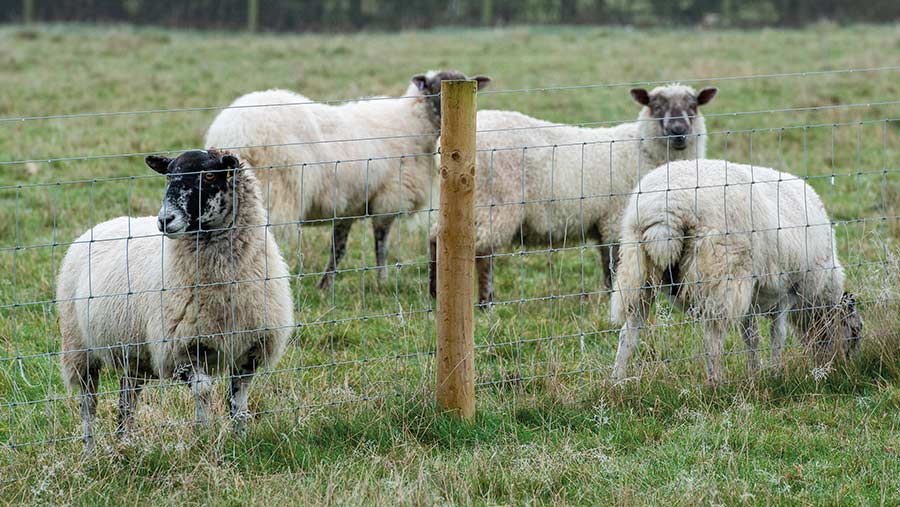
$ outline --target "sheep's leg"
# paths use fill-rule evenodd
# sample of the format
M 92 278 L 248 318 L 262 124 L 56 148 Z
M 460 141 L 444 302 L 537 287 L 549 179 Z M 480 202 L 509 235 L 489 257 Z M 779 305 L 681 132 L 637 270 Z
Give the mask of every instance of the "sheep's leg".
M 120 386 L 118 408 L 118 422 L 116 432 L 118 436 L 122 436 L 131 427 L 133 420 L 133 412 L 138 398 L 143 388 L 145 379 L 141 377 L 133 377 L 126 374 L 120 378 Z
M 476 258 L 476 268 L 478 276 L 479 303 L 483 309 L 494 300 L 493 277 L 493 256 L 489 254 L 485 256 Z
M 760 336 L 756 320 L 753 316 L 746 316 L 741 323 L 741 335 L 748 349 L 748 368 L 751 374 L 755 374 L 759 369 L 758 352 L 759 340 Z
M 97 403 L 96 394 L 99 381 L 99 368 L 87 366 L 86 375 L 81 377 L 80 382 L 81 393 L 80 402 L 80 414 L 82 422 L 82 438 L 84 446 L 84 453 L 89 454 L 93 452 L 95 446 L 93 428 L 96 417 L 96 411 Z
M 209 409 L 212 387 L 212 379 L 198 368 L 193 371 L 190 381 L 191 389 L 195 397 L 195 417 L 198 424 L 204 425 L 208 424 L 209 418 Z
M 437 284 L 436 280 L 437 274 L 436 272 L 437 268 L 436 264 L 437 252 L 437 241 L 436 237 L 431 237 L 429 243 L 429 252 L 430 256 L 429 269 L 429 291 L 432 298 L 436 298 L 436 292 Z
M 816 330 L 819 335 L 813 343 L 815 358 L 818 365 L 824 365 L 834 360 L 836 352 L 834 346 L 833 337 L 831 337 L 820 323 L 817 323 Z
M 249 389 L 252 379 L 253 371 L 241 371 L 231 377 L 230 415 L 235 433 L 243 433 L 246 427 L 246 421 L 250 418 L 250 414 L 248 406 Z
M 319 289 L 328 289 L 333 283 L 336 269 L 346 250 L 347 239 L 353 223 L 353 220 L 335 220 L 332 227 L 332 235 L 331 254 L 328 266 L 323 276 L 318 285 Z
M 373 229 L 376 259 L 377 276 L 378 282 L 382 284 L 386 282 L 388 277 L 387 263 L 388 243 L 389 234 L 395 218 L 394 216 L 388 216 L 386 217 L 378 217 L 373 219 Z
M 176 377 L 187 383 L 195 397 L 195 422 L 199 425 L 204 425 L 208 424 L 209 416 L 209 409 L 212 387 L 212 378 L 205 374 L 200 366 L 196 364 L 185 364 L 176 368 Z
M 627 366 L 631 359 L 638 344 L 640 335 L 640 331 L 643 327 L 644 323 L 643 313 L 639 310 L 633 314 L 626 317 L 626 322 L 620 331 L 618 347 L 611 378 L 615 381 L 620 381 L 625 378 Z
M 704 338 L 706 353 L 707 372 L 708 382 L 714 386 L 719 384 L 722 374 L 722 360 L 724 345 L 724 339 L 725 331 L 721 323 L 714 320 L 709 320 L 704 327 Z
M 612 280 L 618 266 L 619 254 L 619 244 L 615 243 L 608 247 L 610 254 L 610 258 L 607 264 L 607 283 L 610 290 L 612 290 Z
M 777 371 L 781 370 L 783 363 L 783 351 L 786 339 L 787 329 L 788 325 L 787 318 L 788 310 L 779 308 L 778 313 L 774 319 L 771 327 L 770 342 L 771 347 L 770 358 L 770 366 Z
M 241 365 L 232 371 L 230 390 L 230 415 L 235 433 L 241 433 L 245 430 L 246 422 L 250 417 L 250 413 L 248 407 L 249 387 L 257 367 L 257 359 L 259 355 L 259 348 L 256 347 L 247 354 L 246 359 Z
M 606 284 L 607 290 L 612 290 L 613 286 L 613 264 L 617 256 L 618 250 L 617 246 L 601 244 L 598 248 L 601 260 L 603 276 L 604 276 L 604 283 Z

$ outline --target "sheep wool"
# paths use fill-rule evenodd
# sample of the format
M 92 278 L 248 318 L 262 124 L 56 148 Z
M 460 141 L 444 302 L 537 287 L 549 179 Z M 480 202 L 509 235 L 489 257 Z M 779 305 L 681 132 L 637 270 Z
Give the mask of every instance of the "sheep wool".
M 477 113 L 477 128 L 476 243 L 481 303 L 493 300 L 492 269 L 489 256 L 521 239 L 527 245 L 551 248 L 584 243 L 591 239 L 602 245 L 600 251 L 610 284 L 610 252 L 618 237 L 618 225 L 630 191 L 641 177 L 667 161 L 706 157 L 706 130 L 704 120 L 698 109 L 698 93 L 688 86 L 670 85 L 646 92 L 648 105 L 651 98 L 663 104 L 661 111 L 645 104 L 636 121 L 607 128 L 584 128 L 552 123 L 511 111 L 484 110 Z M 669 137 L 663 124 L 669 117 L 677 118 L 681 123 L 678 149 Z M 438 230 L 436 225 L 431 234 L 433 247 Z M 672 109 L 681 106 L 687 102 L 674 116 Z
M 233 177 L 236 214 L 232 229 L 209 237 L 193 235 L 171 238 L 159 234 L 158 217 L 120 217 L 100 224 L 81 235 L 68 250 L 59 270 L 57 298 L 63 350 L 61 358 L 63 377 L 69 389 L 80 389 L 89 400 L 96 385 L 98 373 L 102 365 L 123 372 L 123 398 L 127 396 L 126 388 L 139 389 L 128 381 L 151 378 L 191 380 L 193 390 L 209 390 L 207 373 L 250 372 L 277 364 L 293 329 L 293 308 L 288 269 L 271 234 L 266 229 L 257 179 L 248 171 L 238 171 Z M 92 418 L 90 402 L 81 415 L 89 427 Z M 188 367 L 198 370 L 194 379 L 185 375 Z M 86 426 L 86 443 L 91 431 Z
M 838 257 L 831 221 L 819 196 L 803 179 L 768 168 L 731 163 L 721 160 L 676 161 L 658 168 L 640 180 L 629 199 L 621 225 L 620 257 L 610 305 L 611 320 L 623 326 L 613 376 L 621 379 L 652 301 L 652 287 L 669 286 L 675 302 L 701 320 L 704 329 L 710 380 L 719 380 L 724 335 L 730 325 L 740 323 L 750 350 L 750 368 L 756 369 L 755 349 L 759 338 L 753 316 L 762 313 L 774 316 L 772 353 L 774 362 L 780 362 L 787 318 L 807 343 L 830 342 L 839 333 L 845 341 L 857 341 L 861 324 L 851 297 L 843 293 L 845 274 Z
M 338 105 L 317 103 L 302 95 L 287 90 L 271 90 L 250 93 L 239 98 L 215 118 L 206 135 L 206 145 L 229 148 L 239 154 L 261 180 L 268 219 L 275 225 L 292 224 L 278 229 L 281 240 L 292 238 L 298 222 L 333 226 L 331 259 L 320 283 L 321 289 L 330 286 L 339 261 L 345 251 L 346 239 L 354 219 L 372 217 L 379 281 L 386 280 L 387 237 L 396 216 L 422 209 L 432 196 L 434 152 L 440 126 L 440 84 L 443 79 L 467 79 L 464 74 L 454 71 L 430 71 L 425 74 L 414 76 L 403 97 L 379 97 Z M 491 80 L 477 75 L 479 89 Z

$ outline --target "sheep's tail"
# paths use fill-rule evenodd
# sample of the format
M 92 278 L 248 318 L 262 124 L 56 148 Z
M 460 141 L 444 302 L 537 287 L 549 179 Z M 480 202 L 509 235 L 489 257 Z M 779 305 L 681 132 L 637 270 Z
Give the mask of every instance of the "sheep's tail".
M 674 225 L 680 223 L 671 213 L 666 212 L 666 216 L 657 216 L 648 224 L 644 224 L 640 240 L 641 245 L 650 261 L 657 267 L 664 269 L 675 264 L 680 259 L 684 243 L 684 231 Z
M 666 269 L 677 264 L 681 258 L 685 235 L 678 220 L 667 210 L 651 217 L 646 223 L 636 224 L 628 224 L 624 227 L 622 241 L 619 252 L 619 260 L 610 301 L 610 317 L 613 323 L 620 325 L 624 323 L 627 315 L 631 315 L 640 310 L 645 312 L 650 302 L 650 287 L 659 284 Z

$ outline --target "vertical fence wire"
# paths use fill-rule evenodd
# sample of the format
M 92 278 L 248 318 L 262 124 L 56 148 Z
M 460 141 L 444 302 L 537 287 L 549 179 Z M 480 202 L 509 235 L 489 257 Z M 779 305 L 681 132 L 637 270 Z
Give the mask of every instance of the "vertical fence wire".
M 304 160 L 253 168 L 257 172 L 295 171 L 298 175 L 300 207 L 317 190 L 309 191 L 307 171 L 330 172 L 331 211 L 318 220 L 301 213 L 287 220 L 272 213 L 273 193 L 283 192 L 267 178 L 265 229 L 296 240 L 296 251 L 283 246 L 282 253 L 295 264 L 291 279 L 297 325 L 286 362 L 259 374 L 259 416 L 405 394 L 431 377 L 437 338 L 430 324 L 435 310 L 420 280 L 431 269 L 430 259 L 413 249 L 429 243 L 436 204 L 430 191 L 421 207 L 409 207 L 403 176 L 423 165 L 430 168 L 429 183 L 438 180 L 433 153 L 371 153 L 363 160 Z M 557 140 L 478 147 L 479 209 L 484 208 L 487 250 L 475 252 L 495 278 L 494 295 L 476 313 L 476 367 L 478 385 L 524 385 L 526 381 L 568 374 L 609 374 L 620 330 L 606 318 L 608 299 L 615 287 L 605 285 L 603 271 L 616 271 L 617 240 L 599 235 L 585 219 L 596 202 L 641 202 L 654 194 L 641 191 L 640 182 L 657 164 L 642 158 L 643 147 L 660 139 L 614 139 L 606 141 L 578 138 L 567 144 Z M 789 275 L 783 267 L 773 274 L 756 268 L 766 235 L 771 233 L 776 259 L 784 258 L 792 225 L 783 223 L 781 213 L 794 180 L 765 181 L 758 171 L 768 166 L 794 175 L 820 193 L 827 187 L 826 209 L 830 212 L 833 246 L 845 263 L 850 287 L 875 268 L 887 272 L 897 247 L 891 228 L 898 222 L 891 202 L 897 171 L 891 150 L 893 118 L 878 109 L 879 117 L 840 122 L 792 124 L 785 118 L 775 127 L 711 130 L 703 135 L 714 153 L 727 159 L 721 205 L 725 218 L 724 236 L 749 239 L 752 281 Z M 148 206 L 135 201 L 158 197 L 161 187 L 134 173 L 123 178 L 92 178 L 81 181 L 54 181 L 3 187 L 15 200 L 13 244 L 1 252 L 9 257 L 10 299 L 4 299 L 2 313 L 11 332 L 11 348 L 1 360 L 8 366 L 11 390 L 1 398 L 9 426 L 6 446 L 10 449 L 81 438 L 77 417 L 78 394 L 64 394 L 58 376 L 59 352 L 33 343 L 31 324 L 61 338 L 54 328 L 54 296 L 42 297 L 38 287 L 29 287 L 34 261 L 48 267 L 48 290 L 57 293 L 56 274 L 73 237 L 72 224 L 64 224 L 72 198 L 87 198 L 87 217 L 91 231 L 86 248 L 92 257 L 105 241 L 123 240 L 126 263 L 123 295 L 95 292 L 93 266 L 88 262 L 86 319 L 103 298 L 118 297 L 126 301 L 125 327 L 130 327 L 140 295 L 135 287 L 130 245 L 137 241 L 129 219 L 127 238 L 94 237 L 93 227 L 112 217 L 109 193 L 114 193 L 116 180 L 125 182 L 126 213 L 132 217 Z M 696 368 L 708 360 L 702 340 L 706 327 L 721 325 L 707 316 L 676 312 L 660 298 L 655 320 L 650 315 L 640 333 L 644 349 L 633 358 L 634 367 Z M 595 196 L 586 181 L 618 178 L 614 151 L 629 143 L 636 145 L 635 192 L 608 191 Z M 159 258 L 162 275 L 155 295 L 163 322 L 167 292 L 191 290 L 195 313 L 200 311 L 201 261 L 199 239 L 194 251 L 195 279 L 187 287 L 170 286 L 166 272 L 169 259 Z M 729 371 L 733 357 L 757 353 L 759 330 L 751 322 L 730 335 L 722 356 L 726 378 L 741 374 Z M 388 212 L 370 207 L 372 175 L 385 167 L 397 179 L 400 205 Z M 342 192 L 340 175 L 362 169 L 365 201 L 359 216 L 344 216 L 337 207 Z M 48 194 L 47 236 L 23 229 L 30 194 Z M 756 197 L 773 188 L 776 213 L 774 235 L 758 218 Z M 245 330 L 237 329 L 236 295 L 253 280 L 229 280 L 230 347 Z M 811 275 L 824 268 L 809 264 L 812 228 L 804 185 L 803 271 Z M 733 197 L 748 192 L 750 231 L 728 220 Z M 776 115 L 772 111 L 710 113 L 707 120 L 746 118 L 753 126 Z M 550 224 L 565 224 L 564 232 L 549 230 L 537 242 L 528 222 L 533 209 Z M 494 240 L 500 214 L 519 217 L 509 245 Z M 376 222 L 392 224 L 391 254 L 381 258 Z M 180 388 L 170 378 L 154 384 L 159 409 L 170 407 L 158 399 Z M 105 376 L 95 395 L 102 404 L 132 384 L 111 388 Z M 505 169 L 517 177 L 511 198 L 497 198 Z M 734 163 L 749 163 L 751 177 L 747 186 L 729 176 Z M 774 332 L 782 309 L 753 308 L 754 317 L 770 317 L 769 332 Z M 342 235 L 362 245 L 339 266 Z M 691 289 L 670 270 L 666 282 L 670 293 Z M 529 189 L 529 181 L 543 170 L 549 174 L 548 188 Z M 587 125 L 559 125 L 598 131 L 613 122 L 601 117 Z M 269 300 L 262 298 L 263 328 L 274 327 Z M 577 196 L 564 187 L 565 164 L 571 164 Z M 698 184 L 690 190 L 696 197 L 705 192 L 698 161 L 692 168 Z M 270 286 L 272 273 L 267 257 L 262 260 L 261 285 Z M 667 172 L 676 158 L 669 139 L 663 139 Z M 681 238 L 696 257 L 702 237 Z M 28 383 L 38 363 L 53 374 Z M 110 423 L 99 417 L 96 436 L 112 433 Z M 365 226 L 356 226 L 356 233 L 342 232 L 353 221 L 373 227 L 372 240 Z M 116 349 L 130 362 L 131 344 L 122 343 Z M 832 257 L 828 277 L 837 282 L 837 260 Z M 314 289 L 319 277 L 332 280 L 325 291 Z M 167 331 L 158 341 L 190 339 Z M 100 156 L 72 157 L 70 163 L 89 163 Z M 82 350 L 94 360 L 110 350 Z M 716 283 L 695 270 L 696 283 Z M 535 135 L 552 127 L 521 127 Z M 728 278 L 729 291 L 734 291 L 743 280 Z M 854 195 L 857 203 L 841 203 L 844 192 Z M 723 262 L 732 263 L 735 253 L 726 247 Z M 228 247 L 234 272 L 236 255 L 233 241 Z M 211 333 L 197 321 L 196 337 Z M 376 248 L 375 265 L 370 264 L 369 244 Z M 333 265 L 316 255 L 329 251 Z M 182 425 L 188 422 L 169 418 L 165 424 Z M 159 112 L 123 112 L 138 117 Z M 539 90 L 556 94 L 571 87 Z M 271 387 L 287 397 L 265 393 Z M 891 290 L 877 298 L 896 298 Z M 609 215 L 605 227 L 615 228 Z M 694 208 L 695 219 L 705 211 Z M 849 103 L 841 110 L 856 111 Z M 670 194 L 663 196 L 668 210 Z

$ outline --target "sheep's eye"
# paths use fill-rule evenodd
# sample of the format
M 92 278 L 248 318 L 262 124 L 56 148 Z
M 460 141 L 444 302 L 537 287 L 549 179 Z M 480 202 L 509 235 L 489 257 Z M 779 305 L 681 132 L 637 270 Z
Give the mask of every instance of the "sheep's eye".
M 206 182 L 211 182 L 215 181 L 216 177 L 216 173 L 209 172 L 204 174 L 204 178 Z

